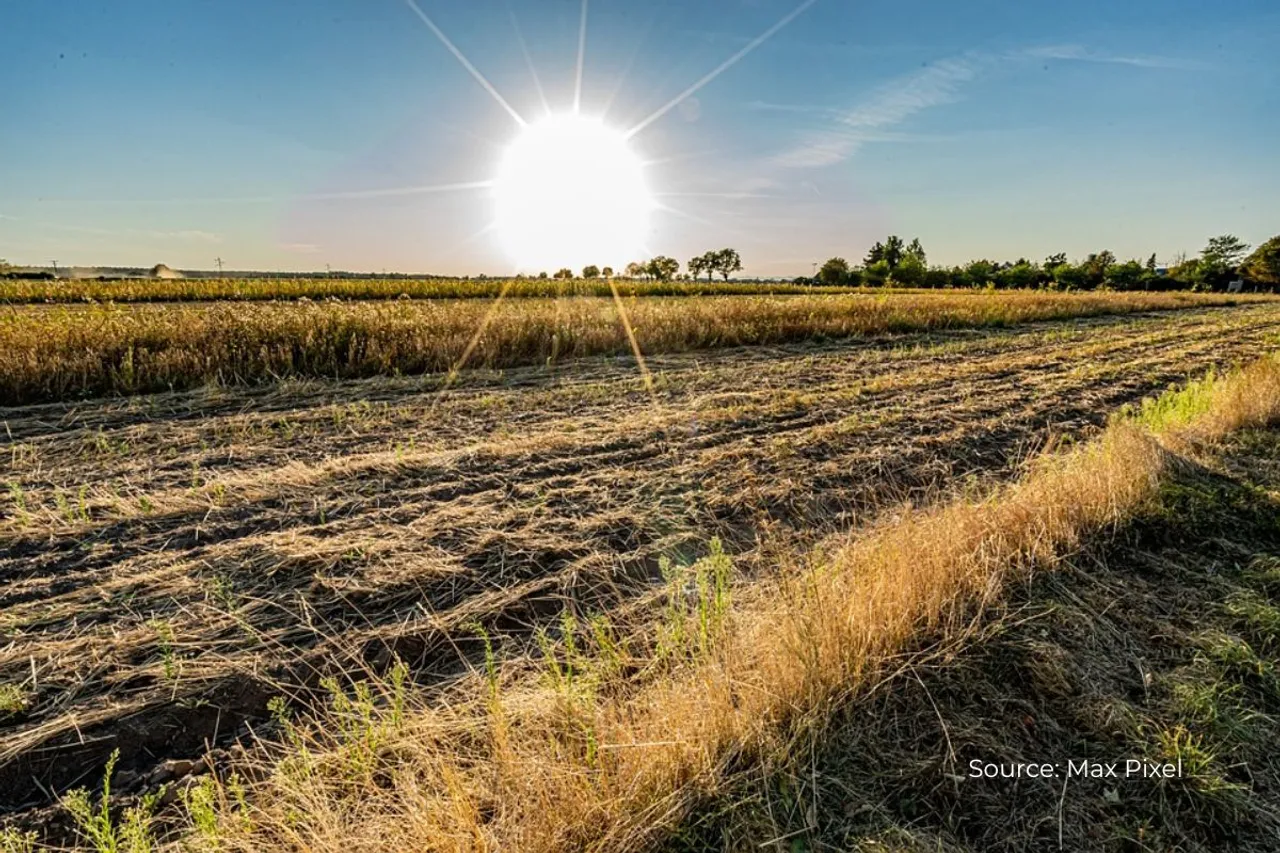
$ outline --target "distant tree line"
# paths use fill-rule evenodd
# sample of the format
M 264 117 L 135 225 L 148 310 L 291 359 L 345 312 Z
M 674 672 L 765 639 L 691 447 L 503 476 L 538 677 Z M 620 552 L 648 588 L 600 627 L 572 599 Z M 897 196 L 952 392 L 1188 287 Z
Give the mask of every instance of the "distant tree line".
M 1144 261 L 1133 259 L 1121 262 L 1110 250 L 1102 250 L 1074 263 L 1063 253 L 1054 254 L 1039 262 L 1023 258 L 1010 262 L 979 260 L 956 266 L 929 266 L 924 248 L 916 238 L 909 245 L 899 236 L 891 236 L 871 248 L 861 265 L 856 267 L 840 256 L 827 260 L 812 279 L 800 277 L 795 282 L 839 286 L 885 286 L 938 288 L 1044 289 L 1065 291 L 1106 289 L 1127 291 L 1152 290 L 1227 291 L 1235 281 L 1252 290 L 1280 290 L 1280 236 L 1269 239 L 1250 254 L 1248 245 L 1231 234 L 1211 238 L 1197 258 L 1180 257 L 1167 267 L 1158 265 L 1154 254 Z

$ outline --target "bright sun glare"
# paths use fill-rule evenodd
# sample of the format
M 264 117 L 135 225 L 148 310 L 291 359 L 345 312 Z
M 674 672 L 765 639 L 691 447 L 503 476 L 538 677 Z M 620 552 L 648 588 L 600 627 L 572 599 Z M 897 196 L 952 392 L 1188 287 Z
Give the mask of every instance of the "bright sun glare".
M 553 116 L 526 127 L 506 151 L 493 184 L 497 202 L 496 230 L 504 248 L 522 271 L 534 273 L 568 267 L 577 272 L 587 264 L 619 266 L 636 259 L 643 250 L 653 204 L 644 176 L 644 166 L 628 145 L 626 135 L 596 120 L 577 115 Z

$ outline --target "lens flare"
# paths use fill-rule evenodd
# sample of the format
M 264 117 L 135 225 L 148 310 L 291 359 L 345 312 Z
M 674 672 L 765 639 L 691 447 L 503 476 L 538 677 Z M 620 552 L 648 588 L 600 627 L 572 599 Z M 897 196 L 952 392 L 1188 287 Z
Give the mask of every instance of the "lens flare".
M 528 126 L 506 151 L 493 184 L 497 203 L 496 226 L 502 246 L 522 271 L 533 272 L 567 267 L 576 271 L 587 264 L 620 266 L 635 259 L 644 244 L 654 203 L 645 181 L 643 162 L 630 149 L 624 134 L 608 127 L 601 121 L 577 115 L 559 115 Z

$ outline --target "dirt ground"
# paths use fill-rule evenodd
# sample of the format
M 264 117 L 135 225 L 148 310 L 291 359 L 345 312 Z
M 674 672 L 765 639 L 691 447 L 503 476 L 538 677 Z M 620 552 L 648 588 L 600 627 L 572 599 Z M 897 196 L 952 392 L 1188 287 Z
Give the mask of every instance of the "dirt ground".
M 98 785 L 108 754 L 120 749 L 118 790 L 140 790 L 211 749 L 225 747 L 267 722 L 271 696 L 306 694 L 326 671 L 385 668 L 397 654 L 421 684 L 437 684 L 457 672 L 478 623 L 515 636 L 563 607 L 614 608 L 653 587 L 659 555 L 694 558 L 718 535 L 748 574 L 907 500 L 922 502 L 1014 474 L 1025 459 L 1050 442 L 1085 438 L 1121 406 L 1209 368 L 1255 357 L 1278 342 L 1280 304 L 1027 325 L 1017 328 L 712 352 L 650 359 L 651 389 L 630 360 L 594 360 L 551 368 L 471 374 L 442 394 L 436 378 L 288 382 L 264 390 L 215 389 L 119 400 L 0 409 L 0 543 L 0 819 L 44 810 L 70 787 Z

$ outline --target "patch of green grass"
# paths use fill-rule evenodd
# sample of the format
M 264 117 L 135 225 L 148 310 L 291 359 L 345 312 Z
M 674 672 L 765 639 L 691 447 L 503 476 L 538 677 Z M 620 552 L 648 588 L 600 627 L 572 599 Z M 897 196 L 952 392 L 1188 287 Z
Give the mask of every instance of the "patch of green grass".
M 1223 606 L 1225 613 L 1249 636 L 1263 647 L 1269 650 L 1280 647 L 1280 609 L 1275 606 L 1266 598 L 1251 590 L 1239 589 L 1229 595 Z
M 27 709 L 27 697 L 24 691 L 16 685 L 3 683 L 0 687 L 0 719 L 4 716 L 21 714 Z
M 64 804 L 74 820 L 82 841 L 95 853 L 152 853 L 157 849 L 152 826 L 152 814 L 163 793 L 163 789 L 143 798 L 135 805 L 125 809 L 118 823 L 113 820 L 110 807 L 111 778 L 119 757 L 119 749 L 112 753 L 105 768 L 101 794 L 97 806 L 92 803 L 89 793 L 83 789 L 74 790 L 65 797 Z

